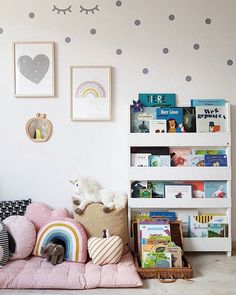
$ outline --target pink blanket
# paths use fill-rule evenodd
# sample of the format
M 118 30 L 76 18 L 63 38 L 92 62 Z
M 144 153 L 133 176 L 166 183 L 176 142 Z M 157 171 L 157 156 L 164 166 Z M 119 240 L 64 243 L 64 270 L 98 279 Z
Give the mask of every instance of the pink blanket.
M 119 263 L 115 265 L 110 264 L 102 266 L 94 265 L 91 261 L 86 264 L 71 262 L 64 262 L 61 264 L 54 266 L 47 262 L 45 258 L 37 257 L 31 257 L 27 259 L 11 261 L 4 267 L 0 271 L 0 288 L 11 289 L 87 289 L 98 288 L 127 287 L 137 287 L 142 286 L 142 282 L 134 267 L 133 259 L 130 252 L 122 257 Z

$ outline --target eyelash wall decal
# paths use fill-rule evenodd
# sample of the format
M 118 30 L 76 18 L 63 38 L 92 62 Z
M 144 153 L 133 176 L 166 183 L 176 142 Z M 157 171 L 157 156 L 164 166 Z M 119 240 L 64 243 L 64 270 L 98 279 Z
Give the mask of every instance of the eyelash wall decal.
M 89 13 L 95 14 L 94 13 L 95 11 L 99 11 L 98 5 L 97 5 L 93 8 L 89 9 L 85 8 L 84 7 L 80 5 L 81 10 L 80 11 L 81 13 L 85 12 L 87 16 Z
M 56 14 L 64 13 L 62 14 L 66 15 L 66 12 L 71 12 L 69 13 L 73 12 L 71 10 L 72 5 L 71 5 L 68 7 L 64 9 L 61 9 L 57 7 L 54 5 L 52 11 L 54 12 L 55 11 L 58 13 Z

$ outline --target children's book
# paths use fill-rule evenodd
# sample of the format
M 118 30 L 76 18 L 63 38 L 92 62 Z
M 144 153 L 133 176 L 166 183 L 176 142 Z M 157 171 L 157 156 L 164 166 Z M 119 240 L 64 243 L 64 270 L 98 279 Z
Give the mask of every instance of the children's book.
M 192 197 L 192 185 L 188 184 L 169 184 L 165 185 L 165 198 L 170 199 L 191 199 Z
M 219 149 L 209 150 L 205 150 L 193 149 L 192 152 L 193 154 L 198 155 L 207 155 L 205 154 L 212 155 L 225 155 L 225 150 Z
M 212 238 L 219 237 L 223 238 L 228 236 L 228 229 L 227 231 L 228 225 L 226 224 L 221 224 L 213 223 L 209 223 L 208 226 L 208 238 Z
M 197 132 L 200 133 L 205 133 L 226 132 L 226 121 L 227 123 L 226 111 L 225 106 L 197 106 L 196 109 L 196 120 Z
M 134 147 L 131 147 L 131 153 L 146 153 L 146 154 L 148 153 L 154 155 L 169 155 L 169 147 L 162 147 L 148 146 L 144 147 L 138 146 Z
M 225 100 L 223 99 L 191 99 L 191 105 L 192 107 L 201 106 L 225 106 Z
M 134 167 L 148 167 L 148 158 L 150 154 L 146 153 L 147 154 L 143 153 L 140 153 L 142 154 L 134 153 L 136 154 L 131 154 L 131 166 Z
M 227 198 L 227 182 L 225 181 L 206 181 L 204 184 L 204 189 L 206 198 Z
M 163 93 L 140 93 L 139 95 L 139 99 L 145 108 L 146 107 L 175 107 L 176 105 L 176 94 L 170 93 L 165 94 Z
M 176 213 L 171 211 L 158 211 L 160 212 L 156 211 L 158 212 L 150 212 L 150 216 L 151 218 L 156 217 L 160 217 L 167 218 L 171 221 L 175 221 L 176 219 Z
M 142 258 L 141 260 L 142 268 L 168 268 L 172 267 L 172 254 L 169 252 L 164 252 L 166 248 L 165 249 L 165 245 L 160 245 L 146 244 L 148 245 L 143 245 L 142 250 Z
M 193 199 L 194 198 L 203 198 L 205 197 L 204 182 L 205 181 L 185 181 L 184 183 L 193 185 L 192 186 Z
M 205 158 L 205 166 L 208 167 L 226 167 L 227 165 L 227 155 L 206 155 L 204 156 Z
M 134 198 L 139 198 L 140 194 L 140 189 L 147 189 L 147 181 L 133 181 L 131 184 L 131 197 Z
M 144 188 L 146 189 L 140 189 L 139 192 L 139 197 L 142 198 L 152 198 L 152 190 L 148 189 Z
M 170 167 L 170 155 L 150 155 L 148 159 L 149 159 L 149 167 Z
M 188 148 L 170 148 L 169 153 L 170 151 L 171 161 L 171 166 L 175 167 L 184 166 L 189 166 L 190 152 L 192 151 Z
M 157 108 L 156 111 L 156 119 L 166 120 L 167 126 L 167 132 L 170 133 L 178 133 L 183 132 L 184 128 L 183 127 L 183 108 L 179 108 L 178 107 L 174 108 Z
M 156 119 L 156 108 L 154 107 L 143 107 L 143 111 L 141 112 L 135 112 L 131 109 L 130 108 L 131 129 L 131 133 L 148 133 L 150 132 L 149 125 L 152 120 Z
M 167 132 L 166 125 L 166 120 L 151 120 L 150 122 L 149 120 L 150 133 L 156 133 L 154 134 L 158 133 L 157 134 L 161 133 L 165 133 Z
M 154 181 L 148 181 L 147 187 L 150 189 L 152 189 L 152 197 L 155 198 L 164 198 L 164 188 L 165 184 L 164 182 Z
M 189 132 L 193 133 L 196 132 L 196 116 L 195 107 L 183 107 L 183 122 L 184 132 Z
M 191 154 L 190 157 L 190 166 L 193 167 L 204 167 L 205 165 L 205 159 L 204 155 L 197 155 Z
M 197 216 L 198 214 L 198 210 L 192 209 L 193 210 L 187 209 L 177 209 L 179 210 L 175 210 L 177 216 L 177 220 L 182 222 L 183 226 L 183 236 L 186 237 L 190 237 L 190 217 L 193 216 Z

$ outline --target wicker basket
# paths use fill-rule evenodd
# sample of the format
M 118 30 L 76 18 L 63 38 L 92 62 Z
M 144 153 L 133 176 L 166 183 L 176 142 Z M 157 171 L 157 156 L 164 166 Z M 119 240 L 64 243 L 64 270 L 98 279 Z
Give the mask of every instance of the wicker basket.
M 183 267 L 160 268 L 144 268 L 140 267 L 140 263 L 138 257 L 138 240 L 137 227 L 137 223 L 133 223 L 134 243 L 134 249 L 135 253 L 134 257 L 135 265 L 137 271 L 142 279 L 159 279 L 162 283 L 170 282 L 168 283 L 174 282 L 178 279 L 191 279 L 193 276 L 193 272 L 192 267 L 184 255 L 182 256 L 183 262 Z M 170 222 L 171 234 L 172 241 L 183 249 L 183 241 L 182 226 L 181 222 Z

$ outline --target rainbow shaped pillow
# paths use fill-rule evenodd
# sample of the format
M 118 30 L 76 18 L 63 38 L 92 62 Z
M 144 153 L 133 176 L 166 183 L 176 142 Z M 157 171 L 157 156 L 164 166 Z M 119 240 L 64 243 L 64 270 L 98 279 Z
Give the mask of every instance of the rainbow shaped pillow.
M 84 263 L 87 259 L 87 236 L 85 231 L 82 225 L 72 219 L 68 218 L 64 218 L 62 219 L 54 220 L 44 225 L 37 234 L 37 238 L 35 247 L 33 253 L 33 255 L 37 256 L 41 256 L 40 252 L 42 247 L 46 247 L 48 243 L 52 242 L 53 243 L 58 243 L 62 244 L 65 248 L 65 260 L 70 261 L 76 262 L 80 262 Z

